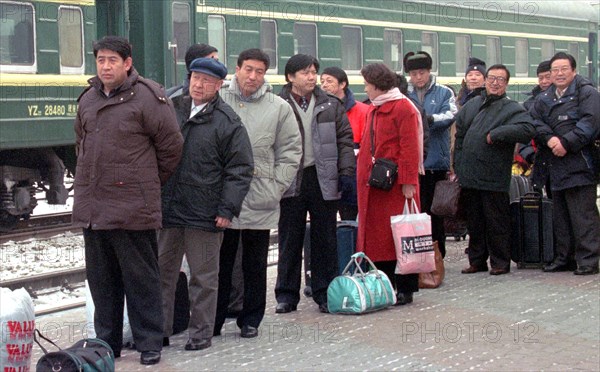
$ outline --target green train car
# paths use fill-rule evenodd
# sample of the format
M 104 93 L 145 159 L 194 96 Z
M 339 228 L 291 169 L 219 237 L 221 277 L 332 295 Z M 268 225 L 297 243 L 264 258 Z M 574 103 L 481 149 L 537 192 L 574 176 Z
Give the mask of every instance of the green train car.
M 0 0 L 0 229 L 9 229 L 21 218 L 28 218 L 37 204 L 36 190 L 45 189 L 49 203 L 63 203 L 68 193 L 63 183 L 64 176 L 75 169 L 73 121 L 77 110 L 77 99 L 88 78 L 96 74 L 91 42 L 107 34 L 126 36 L 133 45 L 133 63 L 141 74 L 168 87 L 179 84 L 186 75 L 184 60 L 185 51 L 192 43 L 205 42 L 218 47 L 221 60 L 233 72 L 239 52 L 250 47 L 260 47 L 270 55 L 272 63 L 266 79 L 277 88 L 285 83 L 283 72 L 287 59 L 298 52 L 316 55 L 323 67 L 340 66 L 349 73 L 351 83 L 360 97 L 363 86 L 359 71 L 364 64 L 382 62 L 398 72 L 402 72 L 402 57 L 406 52 L 421 50 L 429 52 L 434 60 L 433 70 L 441 83 L 459 87 L 470 56 L 481 58 L 489 65 L 502 62 L 510 68 L 512 76 L 509 94 L 520 102 L 536 82 L 535 71 L 538 63 L 559 51 L 566 51 L 577 57 L 579 73 L 598 83 L 598 7 L 592 7 L 591 1 L 529 1 L 499 0 L 484 2 L 467 0 L 433 1 L 369 0 L 324 2 L 304 0 L 275 1 L 225 0 L 38 0 L 26 1 Z

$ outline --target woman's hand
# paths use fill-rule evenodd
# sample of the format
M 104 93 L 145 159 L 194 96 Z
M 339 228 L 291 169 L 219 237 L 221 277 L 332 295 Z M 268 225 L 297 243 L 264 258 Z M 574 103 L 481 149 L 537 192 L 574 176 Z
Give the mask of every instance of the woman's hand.
M 408 199 L 412 199 L 414 196 L 416 192 L 416 186 L 411 184 L 403 184 L 402 187 L 402 192 L 405 198 Z

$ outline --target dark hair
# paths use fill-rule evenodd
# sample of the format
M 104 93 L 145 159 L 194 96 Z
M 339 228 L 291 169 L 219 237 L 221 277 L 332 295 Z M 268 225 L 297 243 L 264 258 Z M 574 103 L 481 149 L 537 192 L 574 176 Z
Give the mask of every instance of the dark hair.
M 387 91 L 391 89 L 396 86 L 397 77 L 395 73 L 391 70 L 383 63 L 374 63 L 366 65 L 362 68 L 360 72 L 364 79 L 369 83 L 373 85 L 378 89 L 382 91 Z
M 407 95 L 408 93 L 408 82 L 405 76 L 401 74 L 396 73 L 396 85 L 399 89 L 402 94 Z
M 339 84 L 344 83 L 346 83 L 346 88 L 348 88 L 349 84 L 348 78 L 347 75 L 344 70 L 338 67 L 327 67 L 322 71 L 321 75 L 326 74 L 332 76 L 337 79 Z
M 545 60 L 547 61 L 542 61 L 538 66 L 536 70 L 536 75 L 538 75 L 542 73 L 549 72 L 551 68 L 550 60 Z
M 207 57 L 210 53 L 218 52 L 217 48 L 207 44 L 202 43 L 198 44 L 194 44 L 187 49 L 185 56 L 185 62 L 187 70 L 189 71 L 189 67 L 194 59 Z
M 103 50 L 110 50 L 119 54 L 123 60 L 124 60 L 131 56 L 132 52 L 132 47 L 128 40 L 122 37 L 116 36 L 106 36 L 101 39 L 93 43 L 93 49 L 94 57 L 97 57 L 98 51 Z
M 575 58 L 571 55 L 567 53 L 563 52 L 557 52 L 550 60 L 550 66 L 555 60 L 564 59 L 568 59 L 570 63 L 572 70 L 576 69 L 577 64 Z
M 504 70 L 506 73 L 507 74 L 506 83 L 508 83 L 510 79 L 510 72 L 506 66 L 502 64 L 495 64 L 488 68 L 485 74 L 486 79 L 490 71 L 493 70 Z
M 257 60 L 263 62 L 265 65 L 265 69 L 268 69 L 270 65 L 270 59 L 268 55 L 260 49 L 256 48 L 251 48 L 253 49 L 248 49 L 241 52 L 238 57 L 237 64 L 238 67 L 242 67 L 244 61 L 252 59 L 253 60 Z
M 290 82 L 287 75 L 294 74 L 298 71 L 302 70 L 314 65 L 317 72 L 318 73 L 320 66 L 318 60 L 314 57 L 310 55 L 302 54 L 296 54 L 290 58 L 286 64 L 284 74 L 285 72 L 285 78 L 287 82 Z

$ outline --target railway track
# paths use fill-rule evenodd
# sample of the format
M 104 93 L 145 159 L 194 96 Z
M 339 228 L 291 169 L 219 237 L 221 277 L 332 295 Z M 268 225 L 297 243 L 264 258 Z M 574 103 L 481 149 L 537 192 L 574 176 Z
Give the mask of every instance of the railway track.
M 21 241 L 31 239 L 45 239 L 68 232 L 81 233 L 81 228 L 72 228 L 71 217 L 71 212 L 63 212 L 59 213 L 47 214 L 37 216 L 33 216 L 27 220 L 20 220 L 14 230 L 0 233 L 0 245 L 10 241 Z

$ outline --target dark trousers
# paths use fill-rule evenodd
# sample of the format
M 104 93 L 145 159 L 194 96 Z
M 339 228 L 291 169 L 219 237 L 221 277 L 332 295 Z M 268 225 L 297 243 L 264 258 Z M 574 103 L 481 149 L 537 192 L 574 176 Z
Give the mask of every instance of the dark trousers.
M 510 269 L 510 249 L 511 233 L 510 198 L 508 192 L 494 192 L 463 188 L 461 192 L 464 197 L 466 215 L 469 234 L 469 249 L 468 253 L 470 265 L 478 267 L 487 267 L 487 259 L 490 258 L 490 264 L 492 268 L 501 269 Z
M 358 206 L 356 205 L 345 204 L 339 203 L 339 212 L 341 220 L 348 220 L 355 221 L 358 213 Z
M 431 216 L 431 221 L 432 237 L 433 241 L 437 241 L 442 257 L 445 257 L 446 251 L 445 244 L 446 240 L 443 217 L 440 217 L 431 213 L 431 207 L 436 183 L 441 180 L 445 180 L 448 172 L 444 170 L 427 170 L 424 175 L 420 175 L 420 194 L 421 212 L 425 212 Z
M 378 270 L 382 271 L 387 275 L 391 282 L 394 287 L 398 293 L 410 293 L 418 291 L 418 274 L 407 274 L 405 275 L 395 274 L 395 268 L 398 261 L 379 261 L 374 263 Z
M 267 262 L 270 234 L 270 230 L 242 230 L 226 229 L 224 235 L 220 253 L 219 284 L 215 325 L 215 334 L 220 333 L 226 317 L 230 300 L 233 270 L 240 240 L 242 241 L 242 266 L 244 289 L 243 304 L 242 309 L 237 318 L 237 324 L 240 328 L 246 325 L 258 328 L 264 316 L 266 304 L 267 278 Z
M 574 254 L 578 266 L 598 266 L 600 250 L 600 218 L 598 209 L 596 205 L 596 185 L 590 185 L 571 188 L 552 192 L 553 209 L 553 222 L 555 245 L 555 262 L 561 265 L 567 264 L 570 256 Z
M 275 292 L 277 303 L 283 303 L 298 304 L 300 297 L 301 273 L 303 244 L 306 226 L 306 214 L 309 213 L 311 225 L 310 233 L 311 249 L 310 253 L 312 298 L 318 305 L 327 302 L 327 287 L 338 271 L 336 225 L 337 201 L 324 201 L 318 181 L 315 166 L 304 168 L 300 196 L 282 199 L 280 217 L 278 228 L 279 245 L 278 272 Z
M 127 308 L 135 344 L 138 351 L 158 351 L 162 350 L 163 328 L 163 314 L 159 271 L 157 238 L 155 230 L 134 231 L 128 230 L 99 230 L 83 229 L 85 246 L 86 272 L 91 294 L 95 305 L 94 324 L 97 337 L 108 343 L 115 353 L 120 353 L 122 345 L 124 298 L 127 297 Z

